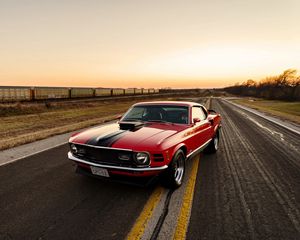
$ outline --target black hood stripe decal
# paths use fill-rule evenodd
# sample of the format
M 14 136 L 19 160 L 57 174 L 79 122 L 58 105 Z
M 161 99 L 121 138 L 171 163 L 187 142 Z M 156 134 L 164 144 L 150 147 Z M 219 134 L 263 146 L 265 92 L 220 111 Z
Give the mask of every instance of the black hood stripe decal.
M 96 136 L 87 141 L 87 143 L 86 144 L 98 146 L 111 147 L 113 143 L 122 137 L 127 131 L 125 130 L 118 130 L 118 131 L 108 134 L 104 136 Z

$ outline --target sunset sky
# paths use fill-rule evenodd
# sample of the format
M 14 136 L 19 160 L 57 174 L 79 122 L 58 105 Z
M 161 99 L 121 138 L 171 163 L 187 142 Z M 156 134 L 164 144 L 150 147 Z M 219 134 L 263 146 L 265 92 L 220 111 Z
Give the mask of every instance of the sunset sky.
M 222 87 L 252 78 L 258 80 L 266 76 L 278 74 L 289 68 L 300 69 L 300 0 L 194 0 L 179 1 L 175 0 L 103 0 L 0 0 L 0 85 L 120 87 L 170 87 L 177 88 L 204 87 Z

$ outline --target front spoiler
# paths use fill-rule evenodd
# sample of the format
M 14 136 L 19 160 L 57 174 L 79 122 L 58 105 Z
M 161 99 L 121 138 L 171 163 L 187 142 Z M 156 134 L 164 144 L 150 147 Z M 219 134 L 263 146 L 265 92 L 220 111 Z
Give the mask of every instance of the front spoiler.
M 76 157 L 69 151 L 68 154 L 68 158 L 73 161 L 91 166 L 99 167 L 114 170 L 118 170 L 133 171 L 137 172 L 154 171 L 159 171 L 164 170 L 168 168 L 168 165 L 164 165 L 160 167 L 145 167 L 137 168 L 129 167 L 115 166 L 111 165 L 101 164 L 96 163 L 80 159 Z

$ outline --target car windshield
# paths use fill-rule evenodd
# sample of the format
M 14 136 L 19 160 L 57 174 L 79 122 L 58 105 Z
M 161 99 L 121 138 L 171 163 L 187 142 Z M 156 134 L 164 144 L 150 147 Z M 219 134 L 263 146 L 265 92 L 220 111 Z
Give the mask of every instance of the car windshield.
M 166 106 L 158 105 L 146 105 L 142 106 L 136 106 L 130 109 L 125 115 L 122 120 L 123 121 L 137 121 L 160 122 L 173 123 L 182 124 L 187 124 L 188 122 L 188 107 L 184 106 L 172 106 L 168 105 Z

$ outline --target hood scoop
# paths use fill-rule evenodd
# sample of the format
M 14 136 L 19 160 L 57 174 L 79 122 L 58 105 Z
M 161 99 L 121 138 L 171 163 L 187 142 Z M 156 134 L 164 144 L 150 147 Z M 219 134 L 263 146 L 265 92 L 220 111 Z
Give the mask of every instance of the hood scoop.
M 141 128 L 145 125 L 143 122 L 119 122 L 120 130 L 126 130 L 135 131 Z

